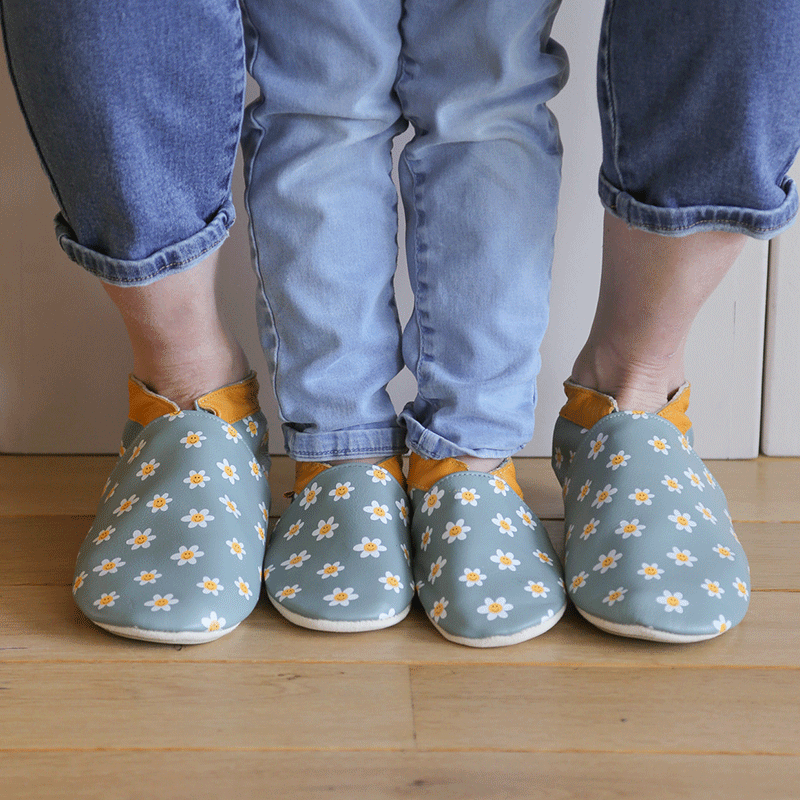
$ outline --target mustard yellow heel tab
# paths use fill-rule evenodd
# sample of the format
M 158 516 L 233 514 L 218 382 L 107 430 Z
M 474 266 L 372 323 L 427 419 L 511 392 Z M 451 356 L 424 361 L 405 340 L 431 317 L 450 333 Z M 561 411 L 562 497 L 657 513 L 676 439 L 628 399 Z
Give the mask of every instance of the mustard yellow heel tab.
M 292 492 L 295 496 L 300 494 L 306 486 L 309 483 L 321 473 L 330 468 L 332 464 L 319 462 L 295 462 L 295 483 Z M 397 481 L 406 490 L 406 481 L 403 471 L 402 456 L 393 456 L 376 465 L 379 468 L 384 470 Z
M 569 381 L 564 381 L 564 389 L 567 396 L 567 402 L 559 412 L 560 416 L 584 428 L 589 429 L 604 416 L 620 410 L 615 399 L 611 396 Z M 678 389 L 670 400 L 655 413 L 673 424 L 684 434 L 693 426 L 687 414 L 690 398 L 690 383 L 685 383 Z
M 409 490 L 416 489 L 427 491 L 441 479 L 457 472 L 470 470 L 466 464 L 456 458 L 449 458 L 440 460 L 426 459 L 412 452 L 410 458 L 408 484 Z M 523 493 L 516 479 L 515 467 L 512 459 L 508 458 L 497 468 L 488 473 L 503 479 L 522 500 Z
M 244 380 L 218 389 L 199 398 L 195 403 L 196 408 L 210 411 L 228 423 L 232 424 L 259 411 L 258 395 L 259 387 L 255 372 L 251 372 Z M 129 397 L 129 419 L 144 426 L 166 414 L 176 414 L 181 411 L 177 404 L 153 391 L 131 374 L 128 381 Z

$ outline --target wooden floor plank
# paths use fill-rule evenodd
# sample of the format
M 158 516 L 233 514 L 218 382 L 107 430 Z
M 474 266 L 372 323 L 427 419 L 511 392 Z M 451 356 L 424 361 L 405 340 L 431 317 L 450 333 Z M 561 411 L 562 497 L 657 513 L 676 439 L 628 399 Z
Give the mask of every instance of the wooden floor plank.
M 528 750 L 532 751 L 565 750 L 652 753 L 756 753 L 800 755 L 800 718 L 796 701 L 800 668 L 781 670 L 722 670 L 540 667 L 533 671 L 521 666 L 464 665 L 456 667 L 414 666 L 411 671 L 417 746 L 422 749 Z
M 55 753 L 0 753 L 0 771 L 8 797 L 17 800 L 73 800 L 77 797 L 129 800 L 133 797 L 167 797 L 171 800 L 195 800 L 199 797 L 230 798 L 296 798 L 300 800 L 386 800 L 392 798 L 443 800 L 529 800 L 540 797 L 550 800 L 642 800 L 730 800 L 741 797 L 756 800 L 796 800 L 800 759 L 793 757 L 743 756 L 683 756 L 552 753 L 541 754 L 511 753 L 218 752 L 214 753 L 150 752 Z
M 226 748 L 413 749 L 413 723 L 410 700 L 408 668 L 394 665 L 349 665 L 345 668 L 304 664 L 266 665 L 239 664 L 234 671 L 224 664 L 204 664 L 202 669 L 190 664 L 1 664 L 0 749 L 193 748 Z
M 121 639 L 93 626 L 74 605 L 68 588 L 52 587 L 0 587 L 0 606 L 3 610 L 3 630 L 0 642 L 0 662 L 26 662 L 69 661 L 164 663 L 279 663 L 288 662 L 345 664 L 349 663 L 452 664 L 591 665 L 661 667 L 780 667 L 800 665 L 800 593 L 755 592 L 748 616 L 741 625 L 718 639 L 690 645 L 668 645 L 616 637 L 593 628 L 571 608 L 554 629 L 535 639 L 512 647 L 481 650 L 448 643 L 435 631 L 416 604 L 405 621 L 389 629 L 361 634 L 336 634 L 305 630 L 290 624 L 263 600 L 237 630 L 211 644 L 180 648 Z

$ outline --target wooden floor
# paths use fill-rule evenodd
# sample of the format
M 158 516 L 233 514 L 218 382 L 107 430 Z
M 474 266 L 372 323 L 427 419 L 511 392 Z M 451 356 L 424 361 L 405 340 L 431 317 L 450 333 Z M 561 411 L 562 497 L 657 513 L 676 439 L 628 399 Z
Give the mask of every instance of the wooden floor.
M 800 796 L 800 460 L 771 459 L 710 465 L 727 492 L 737 529 L 751 559 L 753 591 L 751 611 L 741 626 L 718 640 L 694 645 L 658 645 L 613 637 L 594 630 L 571 610 L 551 632 L 515 647 L 481 651 L 448 643 L 435 632 L 417 606 L 400 626 L 375 633 L 343 635 L 317 633 L 294 628 L 263 602 L 237 631 L 215 643 L 192 647 L 158 646 L 118 639 L 92 626 L 74 609 L 69 588 L 73 562 L 112 460 L 108 457 L 0 457 L 0 798 L 29 798 L 290 798 L 294 800 L 384 798 L 604 798 L 795 800 Z M 558 488 L 545 461 L 523 459 L 517 467 L 528 499 L 558 541 L 561 508 Z M 278 458 L 271 478 L 279 514 L 290 482 L 288 462 Z

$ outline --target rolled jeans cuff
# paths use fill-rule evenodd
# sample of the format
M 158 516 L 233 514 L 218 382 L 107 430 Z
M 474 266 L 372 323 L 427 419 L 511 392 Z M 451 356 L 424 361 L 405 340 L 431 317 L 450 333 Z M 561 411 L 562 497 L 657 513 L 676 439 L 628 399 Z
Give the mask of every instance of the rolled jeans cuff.
M 113 258 L 81 245 L 75 240 L 73 231 L 62 215 L 58 214 L 54 221 L 56 234 L 59 244 L 70 259 L 107 283 L 120 286 L 144 286 L 169 275 L 178 273 L 190 268 L 219 248 L 228 236 L 228 232 L 235 220 L 234 204 L 230 201 L 223 206 L 203 229 L 188 238 L 162 248 L 144 259 L 128 260 Z
M 614 185 L 601 173 L 599 177 L 599 193 L 602 204 L 609 212 L 635 228 L 665 236 L 680 237 L 700 232 L 721 231 L 740 233 L 756 239 L 771 239 L 785 230 L 793 223 L 798 211 L 798 193 L 794 183 L 788 176 L 781 186 L 785 194 L 785 199 L 777 208 L 769 210 L 719 205 L 700 205 L 680 207 L 663 207 L 642 203 Z
M 417 421 L 404 412 L 402 418 L 407 427 L 408 432 L 406 441 L 409 449 L 426 459 L 440 460 L 448 458 L 454 458 L 459 459 L 465 456 L 480 458 L 504 459 L 519 451 L 524 445 L 524 443 L 510 451 L 508 450 L 484 448 L 470 449 L 457 445 L 444 437 L 426 428 Z
M 295 430 L 290 424 L 283 424 L 283 431 L 286 451 L 294 461 L 314 461 L 323 462 L 334 460 L 361 458 L 373 458 L 377 461 L 405 453 L 405 430 L 399 425 L 370 428 L 365 427 L 325 432 L 302 432 Z

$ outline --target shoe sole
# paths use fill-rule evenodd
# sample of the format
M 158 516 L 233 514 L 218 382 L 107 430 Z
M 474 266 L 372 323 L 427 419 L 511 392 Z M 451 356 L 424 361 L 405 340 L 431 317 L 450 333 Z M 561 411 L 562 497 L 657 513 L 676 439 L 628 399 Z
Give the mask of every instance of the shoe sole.
M 558 622 L 566 611 L 567 603 L 551 617 L 548 617 L 546 621 L 514 634 L 476 639 L 456 636 L 445 631 L 435 622 L 429 618 L 436 630 L 447 640 L 461 645 L 477 648 L 488 648 L 508 646 L 520 643 L 534 638 L 546 632 Z
M 590 614 L 578 608 L 579 613 L 594 626 L 606 632 L 625 637 L 664 643 L 685 644 L 698 642 L 716 638 L 724 633 L 693 635 L 686 635 L 673 633 L 637 625 L 625 625 L 611 622 Z
M 99 627 L 118 636 L 135 640 L 165 644 L 184 645 L 201 644 L 213 641 L 235 630 L 239 624 L 216 631 L 153 631 L 137 628 L 121 627 L 94 622 Z
M 296 625 L 307 629 L 330 632 L 343 633 L 351 633 L 378 630 L 390 627 L 402 621 L 410 611 L 411 603 L 399 613 L 393 616 L 382 619 L 373 619 L 357 621 L 316 619 L 300 615 L 285 608 L 277 601 L 269 597 L 271 603 L 285 619 Z

